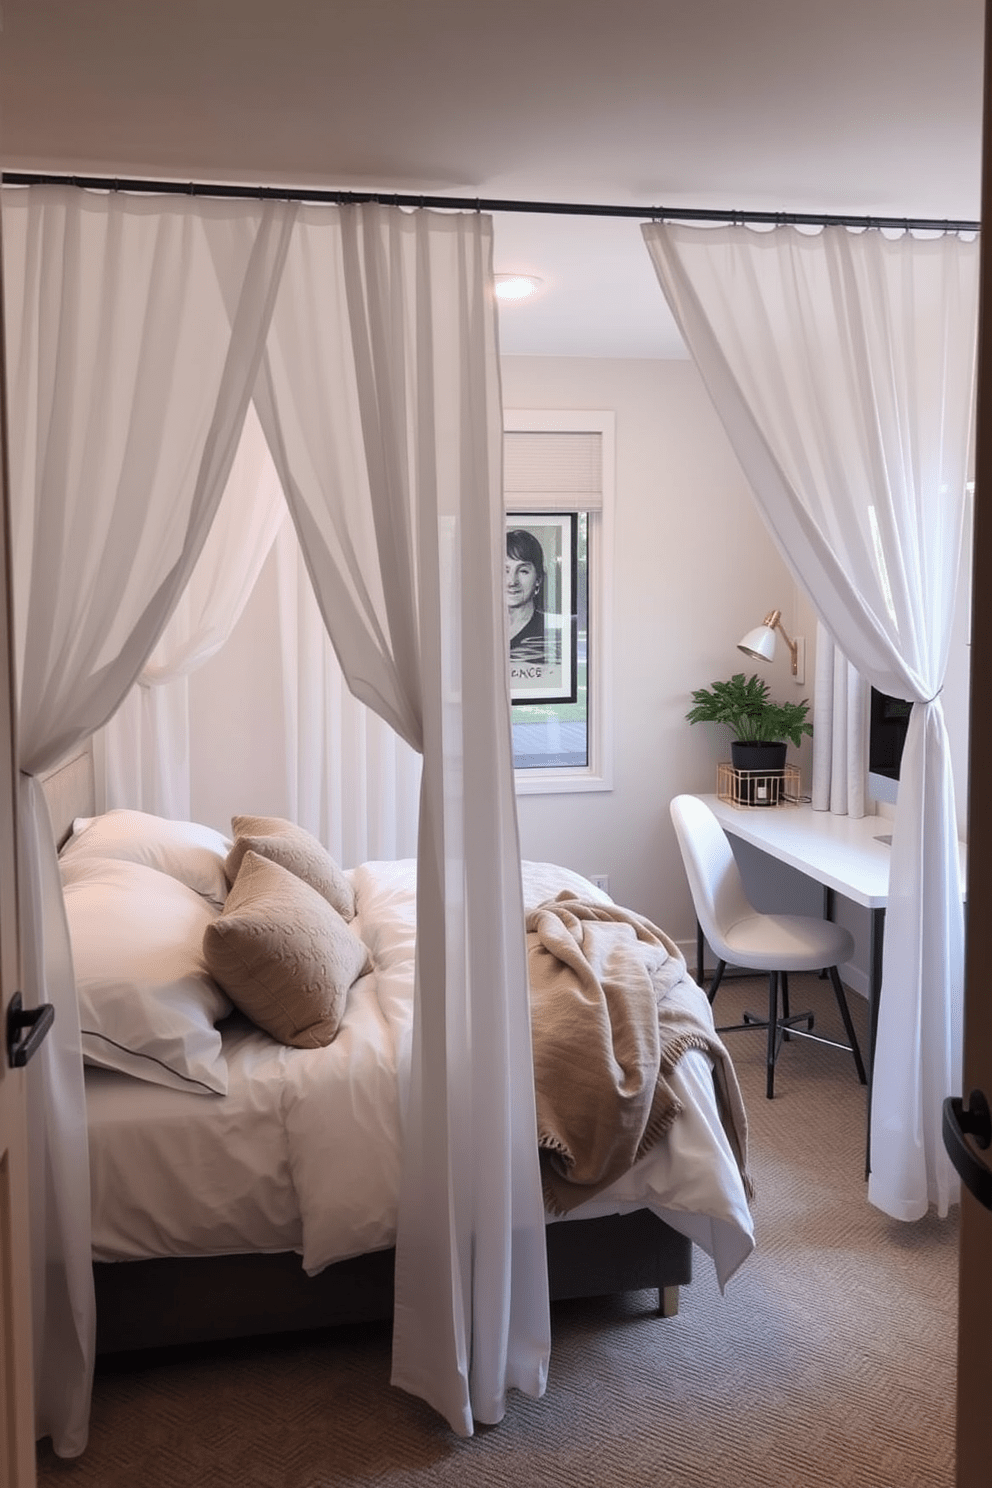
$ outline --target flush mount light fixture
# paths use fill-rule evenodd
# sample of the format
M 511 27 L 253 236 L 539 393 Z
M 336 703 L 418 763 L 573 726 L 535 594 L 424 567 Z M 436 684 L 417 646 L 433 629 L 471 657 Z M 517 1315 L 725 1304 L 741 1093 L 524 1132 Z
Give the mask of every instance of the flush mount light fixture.
M 498 273 L 494 275 L 495 283 L 495 294 L 499 300 L 517 301 L 532 297 L 539 291 L 542 281 L 536 276 L 513 273 Z
M 792 676 L 802 683 L 805 660 L 805 647 L 803 638 L 790 639 L 781 623 L 781 612 L 777 609 L 769 612 L 760 626 L 748 632 L 738 643 L 738 648 L 751 658 L 770 662 L 774 657 L 776 646 L 776 629 L 780 632 L 790 651 Z

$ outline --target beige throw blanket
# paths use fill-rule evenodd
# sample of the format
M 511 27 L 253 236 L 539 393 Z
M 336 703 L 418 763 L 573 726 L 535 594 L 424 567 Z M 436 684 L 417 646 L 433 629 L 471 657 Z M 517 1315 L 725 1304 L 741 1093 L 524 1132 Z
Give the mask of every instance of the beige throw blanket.
M 533 909 L 526 921 L 539 1144 L 546 1205 L 551 1212 L 564 1214 L 612 1183 L 670 1129 L 683 1107 L 667 1079 L 686 1050 L 702 1049 L 713 1061 L 718 1110 L 749 1196 L 752 1190 L 747 1168 L 747 1124 L 740 1090 L 729 1054 L 716 1034 L 707 997 L 687 974 L 685 962 L 674 942 L 649 921 L 622 907 L 578 898 L 567 891 Z

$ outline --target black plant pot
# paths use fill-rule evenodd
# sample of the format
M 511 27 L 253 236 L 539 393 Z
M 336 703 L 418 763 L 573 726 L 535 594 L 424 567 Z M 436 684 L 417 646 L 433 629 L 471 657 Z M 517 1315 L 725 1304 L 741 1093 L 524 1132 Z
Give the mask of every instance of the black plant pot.
M 735 771 L 740 772 L 738 782 L 740 797 L 746 804 L 756 806 L 776 806 L 782 799 L 787 749 L 787 742 L 753 742 L 733 741 L 731 745 L 731 760 Z

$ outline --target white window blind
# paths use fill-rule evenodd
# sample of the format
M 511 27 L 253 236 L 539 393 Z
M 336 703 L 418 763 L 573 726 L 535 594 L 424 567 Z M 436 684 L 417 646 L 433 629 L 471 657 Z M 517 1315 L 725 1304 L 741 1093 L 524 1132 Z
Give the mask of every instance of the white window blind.
M 535 511 L 542 512 L 581 511 L 600 512 L 603 505 L 603 437 L 601 431 L 510 430 L 504 433 L 504 499 L 507 512 Z

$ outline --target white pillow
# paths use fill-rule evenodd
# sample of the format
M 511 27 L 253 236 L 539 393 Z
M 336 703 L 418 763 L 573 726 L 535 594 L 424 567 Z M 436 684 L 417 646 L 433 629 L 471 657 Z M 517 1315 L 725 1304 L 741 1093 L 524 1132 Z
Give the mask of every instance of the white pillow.
M 203 933 L 219 911 L 184 883 L 144 864 L 89 856 L 63 865 L 64 897 L 72 948 L 85 1062 L 172 1088 L 206 1094 L 227 1092 L 227 1067 L 216 1023 L 232 1011 L 232 1004 L 207 971 L 202 950 Z
M 72 834 L 61 850 L 60 860 L 63 864 L 86 857 L 111 858 L 145 864 L 175 878 L 222 908 L 229 888 L 224 863 L 233 842 L 215 829 L 197 823 L 171 820 L 133 809 L 116 809 L 99 816 L 74 819 Z

